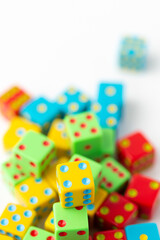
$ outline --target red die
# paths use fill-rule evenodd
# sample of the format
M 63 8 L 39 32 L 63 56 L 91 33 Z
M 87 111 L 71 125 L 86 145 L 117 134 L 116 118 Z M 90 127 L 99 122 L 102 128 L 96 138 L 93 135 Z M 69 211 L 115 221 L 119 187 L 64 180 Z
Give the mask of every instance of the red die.
M 96 213 L 96 220 L 98 225 L 103 229 L 113 229 L 117 228 L 121 229 L 125 227 L 126 225 L 135 223 L 137 218 L 138 210 L 137 211 L 137 206 L 121 195 L 115 192 L 113 194 L 112 192 L 109 196 L 103 203 L 99 208 Z
M 89 240 L 92 240 L 92 238 L 93 237 L 89 236 Z
M 151 179 L 139 174 L 134 174 L 130 182 L 126 191 L 125 196 L 127 198 L 136 204 L 139 208 L 139 215 L 141 218 L 150 219 L 155 209 L 156 204 L 160 189 L 160 183 L 152 179 Z
M 155 154 L 155 151 L 153 147 L 150 143 L 141 133 L 137 132 L 125 137 L 125 138 L 119 140 L 117 143 L 118 156 L 119 160 L 129 171 L 133 173 L 138 172 L 144 169 L 153 163 Z
M 127 240 L 125 233 L 125 231 L 120 229 L 116 230 L 112 230 L 100 232 L 95 233 L 93 239 L 94 240 L 118 240 L 116 239 L 123 240 Z
M 2 113 L 6 118 L 10 120 L 11 119 L 17 115 L 19 114 L 19 110 L 20 110 L 22 106 L 30 100 L 30 96 L 18 87 L 13 87 L 10 89 L 1 96 L 0 97 L 0 109 Z

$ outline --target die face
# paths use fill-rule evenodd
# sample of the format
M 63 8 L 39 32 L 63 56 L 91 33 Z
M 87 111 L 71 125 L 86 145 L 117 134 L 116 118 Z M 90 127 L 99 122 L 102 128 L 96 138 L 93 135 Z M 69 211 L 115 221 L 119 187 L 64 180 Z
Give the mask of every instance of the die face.
M 0 98 L 0 109 L 2 113 L 6 118 L 10 120 L 11 119 L 17 115 L 18 115 L 20 110 L 23 105 L 27 103 L 30 99 L 30 96 L 21 89 L 20 88 L 15 86 L 16 87 L 13 87 L 3 94 Z
M 35 131 L 30 131 L 25 134 L 25 135 L 18 143 L 14 148 L 13 151 L 14 155 L 17 160 L 17 163 L 23 168 L 21 169 L 26 169 L 29 173 L 30 171 L 31 176 L 40 177 L 53 158 L 55 157 L 55 150 L 54 143 L 48 138 L 42 134 L 34 132 Z
M 125 230 L 127 238 L 127 240 L 138 240 L 141 239 L 139 240 L 147 239 L 145 240 L 149 239 L 160 240 L 160 238 L 157 226 L 155 223 L 145 223 L 143 224 L 139 224 L 128 226 L 125 228 Z
M 106 240 L 116 240 L 118 239 L 123 240 L 127 240 L 125 233 L 125 231 L 120 229 L 116 230 L 113 230 L 98 232 L 94 234 L 93 240 L 97 240 L 101 239 Z
M 48 136 L 55 144 L 56 148 L 63 151 L 69 151 L 70 149 L 70 144 L 69 139 L 67 135 L 66 128 L 64 122 L 65 121 L 61 119 L 58 119 L 54 120 L 49 131 Z
M 89 112 L 85 112 L 80 114 L 68 116 L 65 118 L 65 122 L 68 136 L 69 136 L 71 143 L 72 153 L 77 153 L 86 156 L 88 156 L 93 153 L 99 151 L 100 148 L 101 150 L 102 144 L 102 130 L 99 125 L 96 117 L 93 113 Z
M 1 240 L 14 240 L 14 238 L 7 236 L 5 236 L 1 235 Z
M 115 141 L 116 139 L 116 131 L 112 129 L 103 129 L 103 143 L 102 147 L 103 151 L 102 150 L 104 158 L 107 153 L 110 156 L 114 156 L 116 151 Z
M 54 232 L 55 231 L 54 218 L 54 214 L 52 210 L 45 222 L 45 230 L 46 230 L 50 232 Z
M 102 166 L 98 163 L 92 160 L 81 155 L 75 154 L 74 154 L 70 160 L 69 161 L 69 162 L 84 161 L 88 161 L 91 168 L 92 173 L 94 181 L 95 186 L 95 190 L 97 190 L 98 187 L 101 180 L 102 168 Z
M 26 119 L 19 117 L 15 117 L 11 122 L 11 124 L 9 128 L 5 134 L 3 138 L 3 143 L 6 150 L 11 150 L 18 142 L 24 135 L 27 131 L 32 130 L 36 132 L 40 132 L 41 130 L 39 126 L 26 120 Z
M 8 204 L 5 209 L 0 218 L 0 233 L 2 234 L 11 236 L 16 239 L 22 239 L 30 225 L 34 224 L 36 219 L 36 213 L 33 211 L 29 209 L 16 204 Z
M 147 167 L 151 164 L 153 163 L 154 159 L 155 151 L 153 147 L 150 143 L 141 133 L 137 132 L 122 139 L 117 142 L 117 147 L 119 154 L 119 158 L 122 163 L 132 172 L 140 171 L 141 170 Z
M 58 97 L 57 102 L 60 108 L 60 110 L 63 115 L 79 113 L 87 110 L 89 106 L 90 102 L 87 96 L 74 88 L 70 88 L 60 96 Z
M 42 240 L 40 239 L 47 240 L 55 240 L 55 235 L 49 232 L 44 230 L 37 227 L 30 227 L 27 232 L 23 240 L 32 240 L 30 239 L 37 240 Z
M 14 191 L 14 187 L 18 184 L 22 182 L 30 176 L 21 171 L 20 166 L 18 164 L 16 165 L 13 164 L 14 159 L 13 158 L 15 157 L 13 157 L 7 161 L 6 162 L 2 164 L 2 171 L 3 177 L 5 181 L 12 191 Z
M 96 214 L 97 222 L 100 227 L 107 229 L 115 228 L 115 227 L 120 229 L 125 227 L 125 226 L 129 224 L 133 224 L 136 220 L 137 215 L 138 211 L 137 210 L 137 206 L 129 201 L 121 195 L 117 193 L 111 193 L 109 196 L 103 203 L 98 210 Z
M 93 175 L 92 177 L 92 172 L 89 164 L 88 161 L 80 161 L 75 162 L 70 162 L 65 164 L 61 164 L 57 165 L 56 171 L 56 175 L 58 190 L 62 206 L 62 207 L 67 208 L 81 206 L 91 204 L 94 202 L 95 189 Z
M 108 191 L 110 193 L 116 191 L 116 192 L 122 190 L 126 185 L 126 184 L 130 178 L 131 175 L 130 174 L 128 170 L 126 169 L 114 159 L 110 157 L 108 157 L 101 162 L 102 168 L 102 176 L 101 187 Z
M 58 107 L 56 103 L 50 102 L 44 98 L 42 97 L 41 97 L 34 100 L 33 100 L 21 110 L 20 114 L 29 120 L 35 123 L 36 123 L 42 127 L 42 128 L 46 126 L 45 125 L 50 124 L 58 114 L 59 112 Z
M 49 212 L 52 207 L 52 204 L 58 200 L 56 192 L 50 186 L 44 179 L 37 179 L 30 177 L 30 178 L 24 181 L 20 184 L 18 184 L 15 188 L 15 195 L 19 202 L 28 207 L 36 211 L 38 215 L 45 215 Z
M 143 218 L 147 218 L 147 219 L 151 217 L 155 209 L 155 207 L 160 190 L 160 184 L 159 182 L 154 180 L 155 179 L 151 179 L 139 174 L 135 174 L 132 178 L 125 193 L 125 197 L 126 197 L 133 202 L 138 205 L 139 209 L 139 216 Z M 142 190 L 143 188 L 143 192 Z
M 82 207 L 73 208 L 69 209 L 63 208 L 62 207 L 60 203 L 56 203 L 53 207 L 55 223 L 55 234 L 56 240 L 58 240 L 62 239 L 62 235 L 64 240 L 77 239 L 84 240 L 89 239 L 89 234 L 88 219 L 86 206 Z

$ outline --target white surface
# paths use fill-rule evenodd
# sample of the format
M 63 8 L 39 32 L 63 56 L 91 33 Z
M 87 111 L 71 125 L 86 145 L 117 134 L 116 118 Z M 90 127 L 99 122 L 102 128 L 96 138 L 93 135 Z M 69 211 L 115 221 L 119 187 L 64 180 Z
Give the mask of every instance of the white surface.
M 146 1 L 144 0 L 111 0 L 82 0 L 40 1 L 6 0 L 0 2 L 0 94 L 13 84 L 18 84 L 34 96 L 42 94 L 52 99 L 70 84 L 74 85 L 84 91 L 93 98 L 95 96 L 98 81 L 102 79 L 113 81 L 118 81 L 122 80 L 126 86 L 125 108 L 124 117 L 119 130 L 119 135 L 122 136 L 136 130 L 140 130 L 144 132 L 153 143 L 157 150 L 156 164 L 145 172 L 145 174 L 160 180 L 160 154 L 159 150 L 160 142 L 160 115 L 159 111 L 160 93 L 160 35 L 159 31 L 160 27 L 160 16 L 159 14 L 160 4 L 159 0 Z M 149 66 L 146 72 L 139 73 L 122 72 L 117 65 L 117 51 L 119 42 L 122 36 L 127 34 L 136 34 L 145 37 L 149 46 Z M 9 201 L 15 201 L 4 184 L 0 181 L 0 213 Z M 0 152 L 1 154 L 0 163 L 7 159 L 2 146 L 1 138 L 10 124 L 0 116 Z M 153 221 L 157 222 L 160 228 L 160 207 L 158 207 Z

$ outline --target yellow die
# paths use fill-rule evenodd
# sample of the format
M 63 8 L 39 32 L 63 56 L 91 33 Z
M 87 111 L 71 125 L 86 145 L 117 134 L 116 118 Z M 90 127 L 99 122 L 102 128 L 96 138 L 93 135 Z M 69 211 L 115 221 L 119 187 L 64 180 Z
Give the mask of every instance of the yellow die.
M 64 163 L 69 161 L 69 158 L 65 157 L 62 157 L 57 160 L 59 161 L 54 162 L 52 166 L 49 166 L 51 167 L 47 170 L 46 171 L 45 176 L 44 174 L 44 179 L 48 180 L 47 181 L 54 190 L 55 188 L 58 192 L 56 181 L 56 166 L 59 164 Z
M 8 236 L 2 235 L 0 235 L 0 240 L 14 240 L 14 238 Z
M 6 235 L 12 236 L 15 239 L 22 239 L 24 236 L 29 227 L 35 223 L 36 219 L 36 212 L 25 207 L 15 204 L 9 203 L 6 207 L 0 218 L 0 233 Z M 0 238 L 1 240 L 1 236 Z
M 95 200 L 94 204 L 91 204 L 87 206 L 87 213 L 89 217 L 89 221 L 90 227 L 94 227 L 93 226 L 95 215 L 98 209 L 107 197 L 108 195 L 107 191 L 100 188 L 99 188 L 96 193 Z
M 68 137 L 67 136 L 65 125 L 63 120 L 61 119 L 55 119 L 52 124 L 48 134 L 48 136 L 55 144 L 57 151 L 57 155 L 58 157 L 65 156 L 69 156 L 70 154 L 70 142 Z
M 54 220 L 54 215 L 53 210 L 52 210 L 45 222 L 45 225 L 44 226 L 46 231 L 48 231 L 54 233 L 55 229 Z
M 21 117 L 15 117 L 11 122 L 9 129 L 8 129 L 3 138 L 3 140 L 4 148 L 8 151 L 12 149 L 16 144 L 23 136 L 26 132 L 27 131 L 32 130 L 37 132 L 41 132 L 41 128 L 37 125 L 33 123 L 32 123 L 25 119 Z
M 26 206 L 36 211 L 38 216 L 44 216 L 50 212 L 52 208 L 53 203 L 57 201 L 58 199 L 56 191 L 50 187 L 50 186 L 46 180 L 41 178 L 37 179 L 30 177 L 21 183 L 15 186 L 15 195 L 19 202 L 25 206 Z
M 63 164 L 61 164 L 57 165 L 56 170 L 56 178 L 59 195 L 62 207 L 65 208 L 83 206 L 94 203 L 95 190 L 94 181 L 92 174 L 91 168 L 88 161 L 77 161 L 75 162 L 70 162 Z

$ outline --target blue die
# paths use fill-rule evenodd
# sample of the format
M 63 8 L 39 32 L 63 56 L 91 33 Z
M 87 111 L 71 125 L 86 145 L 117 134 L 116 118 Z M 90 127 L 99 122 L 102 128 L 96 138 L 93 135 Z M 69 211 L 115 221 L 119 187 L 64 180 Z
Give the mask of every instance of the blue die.
M 43 97 L 41 97 L 31 101 L 21 109 L 20 114 L 27 119 L 37 124 L 42 128 L 42 132 L 45 133 L 47 133 L 51 123 L 57 116 L 59 113 L 58 105 L 54 102 L 50 102 Z
M 127 226 L 125 229 L 127 240 L 160 240 L 160 238 L 157 226 L 155 223 L 145 223 L 143 224 L 139 224 Z
M 120 67 L 128 69 L 139 70 L 143 69 L 146 67 L 147 57 L 147 50 L 145 41 L 143 39 L 135 37 L 127 37 L 122 40 L 120 50 L 120 58 L 119 56 Z
M 62 115 L 63 116 L 69 114 L 73 114 L 83 112 L 88 110 L 90 105 L 90 102 L 87 96 L 81 92 L 77 90 L 74 88 L 69 88 L 68 90 L 64 92 L 61 96 L 58 97 L 57 102 L 59 106 L 60 111 Z

